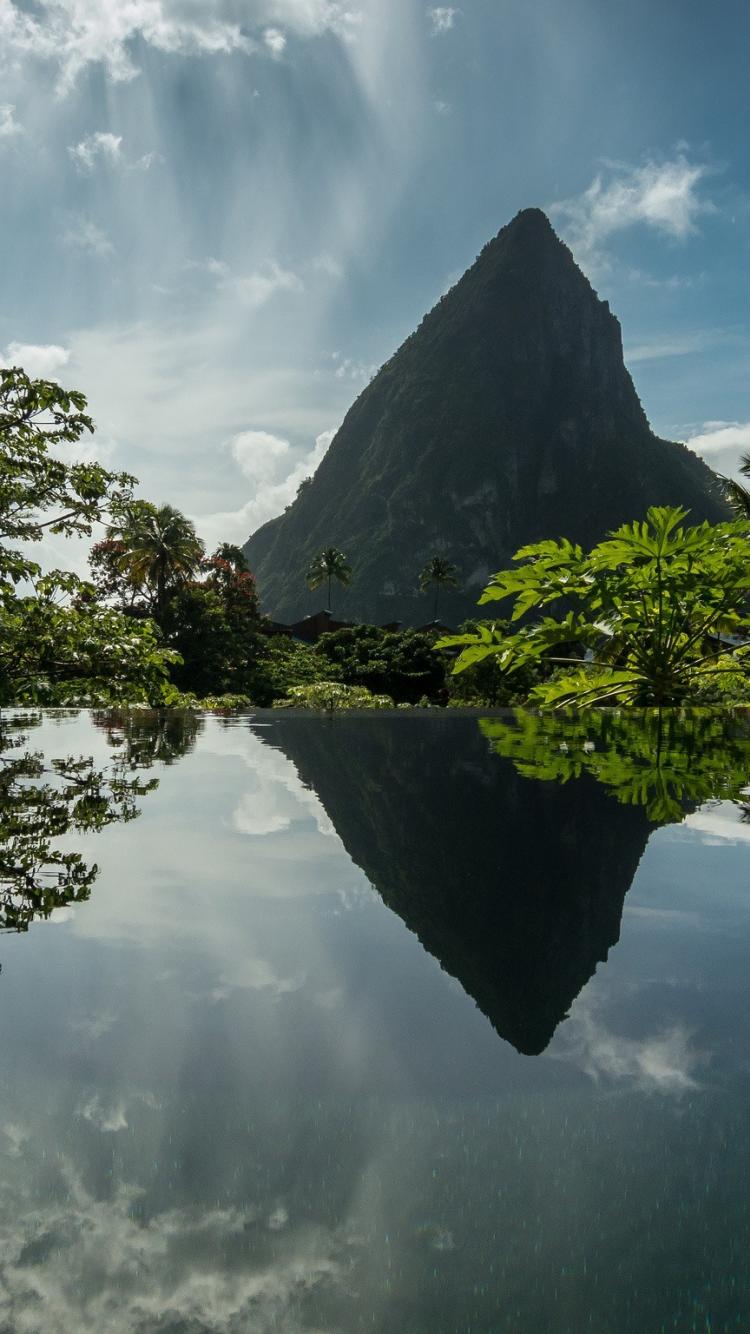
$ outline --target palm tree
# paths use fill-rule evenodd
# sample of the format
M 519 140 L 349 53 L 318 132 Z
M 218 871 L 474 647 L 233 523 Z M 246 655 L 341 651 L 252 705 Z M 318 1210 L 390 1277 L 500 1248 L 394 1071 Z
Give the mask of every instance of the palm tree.
M 442 587 L 459 587 L 456 567 L 446 560 L 438 556 L 432 556 L 419 575 L 419 584 L 420 590 L 425 591 L 433 584 L 435 589 L 433 621 L 437 621 L 437 615 L 440 591 Z
M 191 577 L 199 568 L 204 557 L 204 547 L 191 522 L 185 515 L 170 505 L 155 506 L 145 501 L 139 501 L 131 505 L 121 519 L 108 530 L 108 537 L 121 541 L 125 548 L 119 563 L 124 572 L 137 584 L 146 586 L 151 596 L 154 618 L 161 624 L 166 608 L 169 591 L 174 585 Z
M 721 479 L 725 497 L 736 517 L 750 519 L 750 489 L 738 481 L 728 478 Z M 739 471 L 744 477 L 750 479 L 750 453 L 746 453 L 741 456 Z
M 334 578 L 343 586 L 347 586 L 351 582 L 352 571 L 344 554 L 335 547 L 327 547 L 313 559 L 307 571 L 306 578 L 308 586 L 312 591 L 326 582 L 328 592 L 327 609 L 330 614 L 331 608 L 331 585 Z

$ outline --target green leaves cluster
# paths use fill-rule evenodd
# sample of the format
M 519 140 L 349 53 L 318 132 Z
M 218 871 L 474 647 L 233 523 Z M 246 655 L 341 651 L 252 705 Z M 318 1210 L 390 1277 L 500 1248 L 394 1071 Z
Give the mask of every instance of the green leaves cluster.
M 308 586 L 312 591 L 325 584 L 327 585 L 327 607 L 330 612 L 332 583 L 334 579 L 343 586 L 348 586 L 352 577 L 352 571 L 343 552 L 333 546 L 329 546 L 321 551 L 312 561 L 307 571 L 306 578 Z
M 554 707 L 625 703 L 633 705 L 678 704 L 696 695 L 711 679 L 737 667 L 750 626 L 747 595 L 750 588 L 750 529 L 745 521 L 685 527 L 686 510 L 651 507 L 644 522 L 624 525 L 589 553 L 565 539 L 528 545 L 515 554 L 515 567 L 496 573 L 480 599 L 481 605 L 513 598 L 510 635 L 489 623 L 466 635 L 446 637 L 438 645 L 462 649 L 453 670 L 459 673 L 491 656 L 508 675 L 543 660 L 562 668 L 553 679 L 537 683 L 528 701 Z
M 31 380 L 20 368 L 0 369 L 0 703 L 56 704 L 159 700 L 173 655 L 161 648 L 152 625 L 137 624 L 97 601 L 95 587 L 69 572 L 55 570 L 42 575 L 40 567 L 28 554 L 26 544 L 40 542 L 46 532 L 66 536 L 90 534 L 95 523 L 118 514 L 131 503 L 134 479 L 127 473 L 111 473 L 98 464 L 64 457 L 93 427 L 83 395 L 43 380 Z
M 377 694 L 388 694 L 399 702 L 415 703 L 424 696 L 434 698 L 443 690 L 445 682 L 443 665 L 430 637 L 414 630 L 388 631 L 374 625 L 355 625 L 323 635 L 316 645 L 315 653 L 328 667 L 331 676 L 347 685 L 360 685 Z
M 275 702 L 274 707 L 281 708 L 303 708 L 329 713 L 359 709 L 392 709 L 394 705 L 393 699 L 386 695 L 375 695 L 363 687 L 345 685 L 338 682 L 319 682 L 311 685 L 291 687 L 286 698 Z

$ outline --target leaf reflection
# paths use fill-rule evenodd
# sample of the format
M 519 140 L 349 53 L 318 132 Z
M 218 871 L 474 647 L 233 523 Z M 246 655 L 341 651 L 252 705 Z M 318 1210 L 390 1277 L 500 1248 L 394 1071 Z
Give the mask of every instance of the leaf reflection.
M 193 746 L 200 721 L 195 715 L 174 714 L 168 717 L 145 711 L 137 713 L 93 713 L 94 724 L 103 730 L 114 753 L 111 762 L 98 767 L 91 758 L 71 756 L 51 759 L 28 747 L 29 735 L 43 720 L 39 713 L 0 718 L 0 930 L 26 931 L 33 920 L 48 918 L 58 907 L 87 900 L 99 869 L 71 845 L 70 835 L 88 836 L 114 823 L 134 820 L 140 812 L 139 801 L 158 786 L 158 779 L 135 776 L 154 765 L 171 763 Z
M 743 799 L 750 777 L 750 715 L 743 711 L 671 710 L 536 713 L 518 708 L 511 718 L 480 719 L 480 727 L 494 752 L 511 760 L 519 774 L 527 778 L 564 783 L 588 772 L 621 803 L 644 807 L 648 818 L 657 825 L 681 821 L 690 808 L 713 799 L 735 800 L 744 814 L 749 806 Z

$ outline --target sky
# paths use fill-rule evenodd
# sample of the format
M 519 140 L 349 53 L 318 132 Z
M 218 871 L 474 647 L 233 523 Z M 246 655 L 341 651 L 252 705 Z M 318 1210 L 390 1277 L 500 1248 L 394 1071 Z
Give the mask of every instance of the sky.
M 0 0 L 0 237 L 4 266 L 0 305 L 0 361 L 84 390 L 98 426 L 91 454 L 140 478 L 140 495 L 188 512 L 207 544 L 242 540 L 291 501 L 301 480 L 313 471 L 356 395 L 493 235 L 523 207 L 542 206 L 622 325 L 627 363 L 656 432 L 689 442 L 715 468 L 729 474 L 750 444 L 750 167 L 746 144 L 750 11 L 737 0 L 608 0 L 472 0 L 437 6 L 418 0 Z

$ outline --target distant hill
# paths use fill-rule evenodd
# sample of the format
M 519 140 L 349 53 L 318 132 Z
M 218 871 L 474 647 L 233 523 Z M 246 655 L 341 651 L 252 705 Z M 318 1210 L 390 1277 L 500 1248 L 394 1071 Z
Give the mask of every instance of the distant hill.
M 355 619 L 420 624 L 431 617 L 431 600 L 417 589 L 419 571 L 434 553 L 458 565 L 463 589 L 441 599 L 441 618 L 454 622 L 472 612 L 489 575 L 503 566 L 522 543 L 565 535 L 589 547 L 622 522 L 643 516 L 649 504 L 684 504 L 696 520 L 726 517 L 712 471 L 685 446 L 657 438 L 651 430 L 624 362 L 620 326 L 606 302 L 600 300 L 541 210 L 520 212 L 483 250 L 475 263 L 441 300 L 354 402 L 314 477 L 284 514 L 262 526 L 244 548 L 257 576 L 265 610 L 282 620 L 295 620 L 320 605 L 320 593 L 308 594 L 303 576 L 312 556 L 329 544 L 344 550 L 355 570 L 350 590 L 335 591 L 335 614 Z

